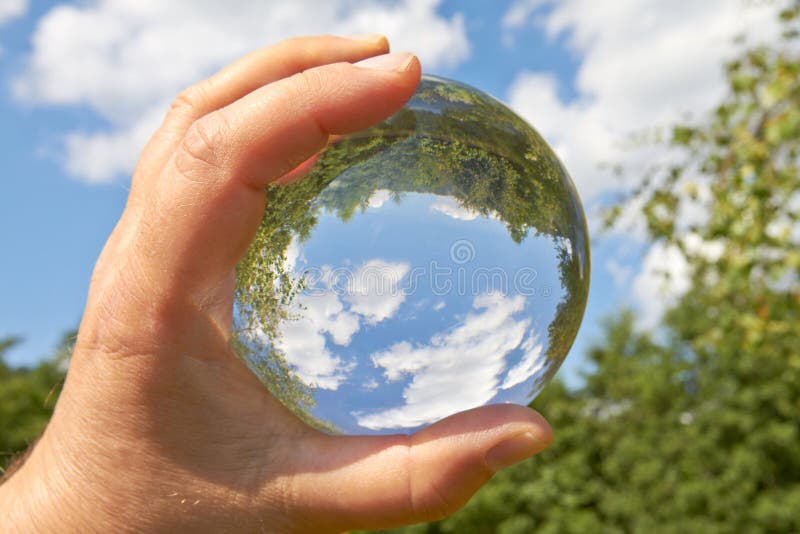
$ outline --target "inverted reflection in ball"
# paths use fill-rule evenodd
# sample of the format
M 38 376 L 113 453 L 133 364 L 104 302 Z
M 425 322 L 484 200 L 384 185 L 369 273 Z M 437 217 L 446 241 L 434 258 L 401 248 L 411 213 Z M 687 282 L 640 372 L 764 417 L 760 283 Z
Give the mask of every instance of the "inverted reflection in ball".
M 425 76 L 412 100 L 399 112 L 376 127 L 338 139 L 268 192 L 264 220 L 247 254 L 238 267 L 234 317 L 234 343 L 239 354 L 278 399 L 307 423 L 330 432 L 359 433 L 410 432 L 459 411 L 490 403 L 529 403 L 558 369 L 574 340 L 584 311 L 589 281 L 589 252 L 584 213 L 569 176 L 543 139 L 514 113 L 488 95 L 460 83 Z

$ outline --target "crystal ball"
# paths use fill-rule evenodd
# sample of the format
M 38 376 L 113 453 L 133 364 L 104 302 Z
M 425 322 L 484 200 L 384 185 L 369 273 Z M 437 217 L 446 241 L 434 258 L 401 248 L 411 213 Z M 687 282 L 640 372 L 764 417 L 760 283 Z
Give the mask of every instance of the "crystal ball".
M 332 139 L 325 149 L 267 189 L 266 209 L 259 230 L 237 269 L 232 338 L 236 351 L 274 396 L 306 423 L 327 432 L 353 434 L 410 433 L 457 412 L 491 403 L 529 404 L 556 372 L 569 350 L 581 323 L 589 287 L 589 244 L 584 212 L 570 177 L 550 147 L 532 127 L 496 99 L 463 83 L 425 76 L 411 100 L 391 118 L 367 130 Z

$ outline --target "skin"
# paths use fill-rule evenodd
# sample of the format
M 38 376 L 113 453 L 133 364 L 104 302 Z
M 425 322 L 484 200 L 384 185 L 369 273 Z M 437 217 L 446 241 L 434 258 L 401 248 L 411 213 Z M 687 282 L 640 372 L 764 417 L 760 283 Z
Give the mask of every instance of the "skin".
M 499 469 L 541 451 L 551 440 L 551 430 L 541 416 L 526 407 L 507 405 L 488 406 L 454 415 L 410 436 L 329 436 L 305 426 L 274 399 L 229 348 L 234 268 L 257 230 L 264 208 L 264 186 L 284 176 L 323 147 L 330 136 L 361 130 L 391 115 L 413 94 L 420 78 L 420 63 L 412 54 L 389 54 L 385 36 L 331 37 L 294 38 L 251 54 L 180 94 L 144 150 L 136 168 L 127 205 L 96 264 L 66 383 L 49 426 L 22 466 L 0 488 L 0 511 L 5 532 L 333 532 L 351 529 L 383 528 L 442 518 L 458 509 Z M 374 55 L 373 64 L 352 65 Z

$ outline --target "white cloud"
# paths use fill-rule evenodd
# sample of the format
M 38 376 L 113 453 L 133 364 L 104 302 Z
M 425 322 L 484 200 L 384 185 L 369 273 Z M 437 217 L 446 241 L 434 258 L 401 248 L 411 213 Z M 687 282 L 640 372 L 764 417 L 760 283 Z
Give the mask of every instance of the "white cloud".
M 365 263 L 356 270 L 348 284 L 345 299 L 350 305 L 350 310 L 362 316 L 368 324 L 375 324 L 393 316 L 407 297 L 399 285 L 410 269 L 409 263 L 391 263 L 376 258 Z
M 302 253 L 297 237 L 295 235 L 285 251 L 284 269 L 289 272 L 293 270 L 297 271 L 295 274 L 299 276 L 302 274 L 303 268 L 296 268 L 297 264 L 306 261 Z
M 392 317 L 405 299 L 405 295 L 399 288 L 399 284 L 409 270 L 409 264 L 387 262 L 380 259 L 372 259 L 360 266 L 348 281 L 345 294 L 341 297 L 333 279 L 333 270 L 325 267 L 317 288 L 299 295 L 289 310 L 290 318 L 280 324 L 276 347 L 281 350 L 299 378 L 308 385 L 325 389 L 336 390 L 346 380 L 356 364 L 352 361 L 346 361 L 334 353 L 335 349 L 328 344 L 328 337 L 334 346 L 344 347 L 349 345 L 353 336 L 361 330 L 362 322 L 371 325 Z M 299 246 L 294 239 L 286 251 L 286 267 L 291 269 L 304 259 Z
M 469 221 L 480 217 L 479 213 L 473 210 L 465 208 L 459 205 L 454 199 L 448 197 L 434 202 L 430 205 L 430 209 L 441 213 L 455 219 Z
M 632 285 L 635 298 L 638 302 L 642 313 L 638 316 L 638 324 L 645 328 L 654 328 L 665 311 L 675 304 L 680 297 L 689 289 L 691 272 L 688 262 L 678 247 L 671 244 L 656 243 L 650 247 L 643 260 L 641 270 L 634 279 Z M 717 241 L 705 241 L 695 233 L 690 233 L 680 239 L 688 255 L 696 255 L 710 262 L 718 261 L 724 251 L 724 243 Z
M 526 71 L 520 72 L 509 89 L 508 98 L 510 105 L 530 121 L 553 146 L 571 173 L 582 196 L 587 199 L 599 192 L 620 185 L 610 174 L 598 171 L 598 165 L 605 163 L 634 163 L 632 159 L 652 161 L 662 155 L 626 150 L 628 135 L 651 127 L 668 125 L 686 113 L 707 112 L 725 92 L 722 63 L 736 52 L 733 37 L 746 31 L 753 41 L 775 36 L 775 2 L 732 2 L 725 0 L 691 3 L 629 0 L 610 3 L 587 0 L 566 0 L 558 3 L 541 0 L 519 0 L 507 11 L 504 21 L 505 32 L 545 30 L 551 38 L 566 32 L 571 48 L 582 57 L 575 81 L 576 99 L 566 103 L 559 98 L 557 82 L 551 74 Z M 540 28 L 523 28 L 531 16 Z
M 287 361 L 301 380 L 308 385 L 325 389 L 336 390 L 356 364 L 353 362 L 346 362 L 340 357 L 333 354 L 327 345 L 326 334 L 330 336 L 334 344 L 344 346 L 349 344 L 352 337 L 360 328 L 358 317 L 347 311 L 334 293 L 327 293 L 320 295 L 302 295 L 298 297 L 295 310 L 299 317 L 294 320 L 286 320 L 280 324 L 280 335 L 276 342 L 277 347 L 284 353 Z
M 65 140 L 65 167 L 78 178 L 93 183 L 106 181 L 132 170 L 136 157 L 165 110 L 169 101 L 178 91 L 248 51 L 289 36 L 325 33 L 343 34 L 381 32 L 388 34 L 395 50 L 415 50 L 428 70 L 453 67 L 470 56 L 463 16 L 444 17 L 437 12 L 440 0 L 401 0 L 393 3 L 376 0 L 331 0 L 323 3 L 313 0 L 248 2 L 241 0 L 222 3 L 209 1 L 97 0 L 80 4 L 56 6 L 41 18 L 33 36 L 32 51 L 20 76 L 12 83 L 17 98 L 36 104 L 76 105 L 88 107 L 109 123 L 107 131 L 71 132 Z
M 382 207 L 385 202 L 391 199 L 393 193 L 389 190 L 379 189 L 372 194 L 369 199 L 369 207 L 376 209 Z
M 508 372 L 505 379 L 500 387 L 502 389 L 509 389 L 526 381 L 544 369 L 548 362 L 548 359 L 542 357 L 543 345 L 537 342 L 537 337 L 531 332 L 527 338 L 520 347 L 523 351 L 523 355 L 519 362 L 513 367 Z
M 431 203 L 430 208 L 432 210 L 458 220 L 470 221 L 480 217 L 483 217 L 480 212 L 461 206 L 456 200 L 451 197 L 440 197 L 440 199 Z M 486 218 L 497 219 L 498 217 L 495 212 L 490 212 Z
M 129 127 L 103 132 L 70 132 L 63 138 L 66 157 L 64 161 L 65 169 L 73 176 L 78 177 L 87 183 L 94 184 L 107 182 L 110 178 L 130 172 L 134 167 L 141 149 L 160 123 L 163 117 L 162 107 L 158 106 L 148 110 L 147 114 L 132 122 Z
M 536 10 L 537 5 L 541 2 L 529 0 L 519 0 L 512 4 L 502 19 L 502 26 L 505 28 L 520 28 L 525 24 L 532 13 Z
M 29 5 L 28 0 L 0 0 L 0 25 L 22 16 L 28 11 Z
M 354 413 L 359 425 L 369 429 L 408 428 L 430 423 L 453 413 L 485 404 L 495 396 L 500 388 L 500 378 L 506 367 L 506 356 L 522 344 L 526 354 L 507 376 L 505 386 L 510 387 L 537 368 L 537 363 L 533 360 L 542 351 L 529 334 L 528 341 L 522 343 L 530 326 L 530 319 L 514 317 L 524 310 L 525 300 L 522 296 L 508 297 L 498 294 L 489 294 L 476 297 L 473 303 L 473 311 L 456 327 L 434 335 L 427 344 L 396 343 L 384 351 L 373 354 L 372 359 L 376 367 L 383 368 L 386 381 L 395 381 L 407 376 L 412 378 L 403 393 L 404 404 L 372 413 L 360 412 Z
M 634 297 L 640 305 L 641 312 L 638 318 L 639 325 L 645 328 L 651 328 L 657 325 L 664 311 L 673 305 L 677 300 L 689 288 L 689 267 L 683 255 L 676 246 L 656 243 L 649 250 L 643 260 L 641 270 L 633 280 Z
M 378 381 L 373 378 L 371 378 L 362 385 L 362 389 L 366 391 L 371 391 L 376 389 L 380 386 L 379 385 Z

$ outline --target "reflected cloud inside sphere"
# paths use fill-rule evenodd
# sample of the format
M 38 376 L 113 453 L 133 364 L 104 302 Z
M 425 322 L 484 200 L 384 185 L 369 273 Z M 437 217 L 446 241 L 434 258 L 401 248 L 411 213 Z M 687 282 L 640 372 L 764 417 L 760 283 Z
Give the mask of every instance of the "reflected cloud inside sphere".
M 454 413 L 489 403 L 529 403 L 559 368 L 578 330 L 588 293 L 589 254 L 585 218 L 572 183 L 549 147 L 529 126 L 493 98 L 459 83 L 425 77 L 413 99 L 399 112 L 379 126 L 337 140 L 293 174 L 288 183 L 268 188 L 264 220 L 247 254 L 238 267 L 233 340 L 237 352 L 277 398 L 304 421 L 328 432 L 361 433 L 411 432 Z
M 531 320 L 515 318 L 524 308 L 525 298 L 520 296 L 511 298 L 496 294 L 486 294 L 475 298 L 472 312 L 449 331 L 436 332 L 426 343 L 414 344 L 404 341 L 392 345 L 385 351 L 372 354 L 371 359 L 375 366 L 383 369 L 385 381 L 397 381 L 409 376 L 409 381 L 403 390 L 403 405 L 376 412 L 353 412 L 360 426 L 374 430 L 389 428 L 412 428 L 427 424 L 462 410 L 485 404 L 496 396 L 501 387 L 501 376 L 506 374 L 508 355 L 523 344 L 524 336 L 533 337 L 535 333 L 527 332 Z M 508 374 L 503 386 L 511 387 L 530 378 L 533 373 L 517 378 L 519 362 Z

